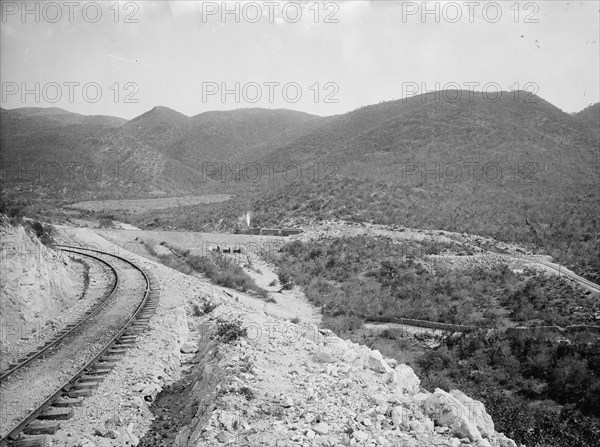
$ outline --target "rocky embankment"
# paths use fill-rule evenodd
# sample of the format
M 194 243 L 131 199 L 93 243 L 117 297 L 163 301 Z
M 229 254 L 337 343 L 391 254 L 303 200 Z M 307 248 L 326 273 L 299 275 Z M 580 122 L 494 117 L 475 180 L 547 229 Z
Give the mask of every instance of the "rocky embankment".
M 50 319 L 59 315 L 80 298 L 81 278 L 66 254 L 43 245 L 27 225 L 13 224 L 4 216 L 0 216 L 0 254 L 2 267 L 0 275 L 1 280 L 0 297 L 2 305 L 2 318 L 5 325 L 12 324 L 20 326 L 26 324 L 31 328 L 42 325 Z
M 482 403 L 471 399 L 458 390 L 447 392 L 437 388 L 433 393 L 421 388 L 419 379 L 410 367 L 382 357 L 379 352 L 337 337 L 331 331 L 318 329 L 316 325 L 289 322 L 271 317 L 263 312 L 250 312 L 241 307 L 220 306 L 210 314 L 195 318 L 195 343 L 185 347 L 197 352 L 190 362 L 194 365 L 178 383 L 164 390 L 156 401 L 155 422 L 142 441 L 142 445 L 187 446 L 212 445 L 261 446 L 458 446 L 465 445 L 510 447 L 516 444 L 496 430 Z M 231 333 L 240 337 L 225 343 Z

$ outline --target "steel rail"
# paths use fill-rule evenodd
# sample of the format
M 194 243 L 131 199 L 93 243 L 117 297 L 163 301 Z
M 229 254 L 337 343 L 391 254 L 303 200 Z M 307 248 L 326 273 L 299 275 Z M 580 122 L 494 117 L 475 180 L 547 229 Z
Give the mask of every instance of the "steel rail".
M 41 357 L 66 338 L 71 335 L 80 328 L 99 312 L 107 303 L 111 299 L 115 293 L 119 284 L 119 277 L 115 269 L 107 262 L 93 255 L 83 253 L 79 253 L 78 254 L 95 259 L 108 266 L 114 275 L 115 280 L 109 293 L 105 299 L 94 307 L 89 315 L 57 338 L 49 344 L 36 352 L 27 354 L 27 358 L 12 368 L 10 368 L 0 375 L 0 383 L 7 378 L 37 359 Z M 71 250 L 65 250 L 73 253 L 77 253 Z
M 585 285 L 590 288 L 594 289 L 598 292 L 600 292 L 600 285 L 586 279 L 574 273 L 567 271 L 548 262 L 544 261 L 537 260 L 533 261 L 531 261 L 549 268 L 557 272 L 561 275 L 563 275 L 575 281 Z
M 76 382 L 80 376 L 106 354 L 106 353 L 123 334 L 135 320 L 147 303 L 151 288 L 151 283 L 148 274 L 140 267 L 128 259 L 109 253 L 87 248 L 61 245 L 56 245 L 56 247 L 64 251 L 79 253 L 77 250 L 91 251 L 116 258 L 129 264 L 141 273 L 146 283 L 144 291 L 144 296 L 132 315 L 118 332 L 93 359 L 88 362 L 72 376 L 69 380 L 64 383 L 49 397 L 18 424 L 9 431 L 0 441 L 0 447 L 9 446 L 11 442 L 16 440 L 17 436 L 22 432 L 29 423 L 35 419 L 58 397 L 64 393 L 64 389 Z

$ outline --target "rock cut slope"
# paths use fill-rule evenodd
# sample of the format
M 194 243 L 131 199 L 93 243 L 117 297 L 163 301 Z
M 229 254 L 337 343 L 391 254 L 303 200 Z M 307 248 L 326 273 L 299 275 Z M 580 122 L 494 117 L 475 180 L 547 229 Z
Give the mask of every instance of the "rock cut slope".
M 176 415 L 194 415 L 189 422 L 173 431 L 175 446 L 222 445 L 251 446 L 266 445 L 289 446 L 303 445 L 338 446 L 456 446 L 465 445 L 515 447 L 514 442 L 495 430 L 493 422 L 481 402 L 475 401 L 457 390 L 446 392 L 438 388 L 432 393 L 421 388 L 419 379 L 410 367 L 382 357 L 379 351 L 338 338 L 330 331 L 308 324 L 296 324 L 236 305 L 214 312 L 231 322 L 239 317 L 248 331 L 248 336 L 233 343 L 218 346 L 205 335 L 211 334 L 209 322 L 199 332 L 204 335 L 193 363 L 198 362 L 184 380 L 187 384 L 186 403 L 177 409 Z M 155 424 L 153 433 L 147 434 L 145 445 L 172 445 L 151 443 L 169 436 Z M 182 393 L 171 390 L 160 397 L 156 405 L 161 406 Z M 170 427 L 171 422 L 167 417 L 163 427 Z

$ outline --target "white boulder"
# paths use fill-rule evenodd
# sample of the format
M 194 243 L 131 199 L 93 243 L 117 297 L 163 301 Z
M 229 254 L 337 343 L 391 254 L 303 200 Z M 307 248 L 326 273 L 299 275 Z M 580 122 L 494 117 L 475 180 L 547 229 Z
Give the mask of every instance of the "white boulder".
M 389 380 L 394 386 L 395 391 L 399 392 L 402 394 L 407 394 L 414 395 L 420 390 L 420 380 L 414 372 L 412 368 L 405 364 L 400 364 L 395 367 L 395 369 L 389 372 Z
M 423 405 L 424 413 L 438 425 L 449 428 L 454 435 L 460 438 L 467 438 L 473 442 L 479 441 L 483 439 L 481 433 L 475 424 L 469 420 L 469 413 L 467 408 L 457 399 L 448 393 L 438 388 L 433 394 L 423 401 Z
M 475 424 L 484 438 L 491 438 L 495 433 L 494 423 L 491 417 L 487 412 L 482 402 L 472 399 L 459 390 L 451 390 L 450 395 L 454 397 L 462 403 L 468 409 L 468 419 Z
M 367 364 L 370 369 L 377 372 L 382 373 L 387 373 L 392 371 L 392 370 L 387 363 L 380 352 L 378 350 L 374 350 L 369 353 L 367 360 Z

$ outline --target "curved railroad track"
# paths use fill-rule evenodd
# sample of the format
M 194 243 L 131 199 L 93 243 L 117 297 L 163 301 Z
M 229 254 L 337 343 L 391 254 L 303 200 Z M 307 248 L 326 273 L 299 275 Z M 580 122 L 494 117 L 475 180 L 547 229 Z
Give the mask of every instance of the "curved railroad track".
M 531 259 L 530 262 L 539 264 L 544 266 L 557 272 L 561 275 L 565 276 L 577 282 L 582 286 L 587 288 L 590 290 L 600 293 L 600 286 L 588 280 L 565 269 L 558 267 L 551 263 L 546 261 L 536 260 Z
M 35 360 L 43 356 L 53 349 L 56 345 L 78 330 L 104 307 L 116 291 L 119 281 L 119 277 L 114 267 L 104 260 L 96 256 L 88 254 L 83 254 L 107 266 L 112 273 L 114 281 L 105 297 L 95 306 L 83 314 L 83 316 L 73 323 L 67 325 L 63 330 L 59 332 L 50 340 L 36 350 L 31 352 L 19 360 L 14 364 L 9 365 L 8 369 L 0 374 L 0 383 Z M 72 250 L 65 249 L 64 251 L 81 254 Z
M 158 299 L 158 283 L 153 276 L 128 259 L 101 251 L 71 246 L 56 246 L 62 250 L 90 257 L 109 265 L 116 278 L 107 297 L 73 324 L 69 325 L 44 346 L 19 361 L 2 374 L 0 384 L 3 406 L 0 446 L 44 446 L 47 442 L 46 435 L 53 434 L 60 428 L 60 420 L 69 419 L 74 413 L 73 407 L 81 405 L 84 397 L 89 396 L 135 342 L 137 335 L 145 329 L 156 307 Z M 138 296 L 138 300 L 131 300 L 132 296 Z

